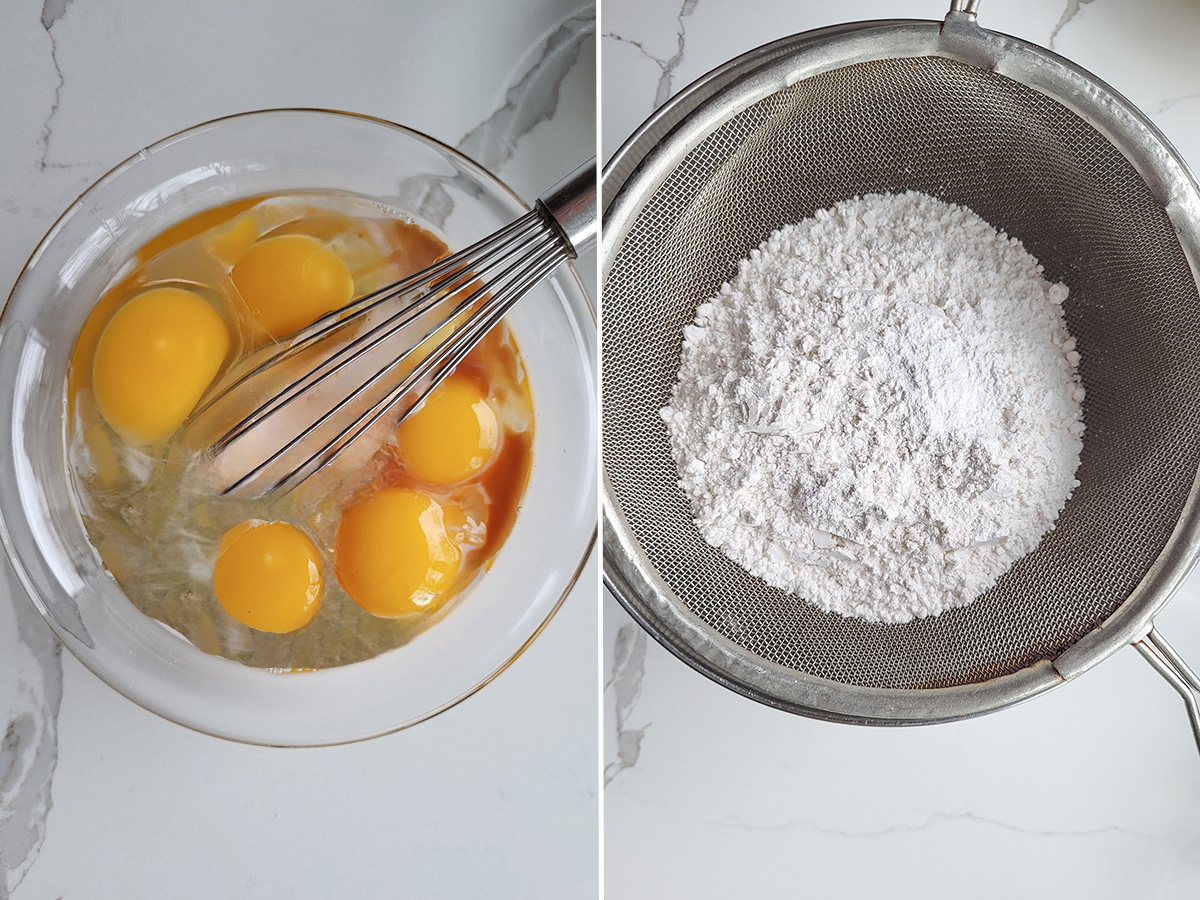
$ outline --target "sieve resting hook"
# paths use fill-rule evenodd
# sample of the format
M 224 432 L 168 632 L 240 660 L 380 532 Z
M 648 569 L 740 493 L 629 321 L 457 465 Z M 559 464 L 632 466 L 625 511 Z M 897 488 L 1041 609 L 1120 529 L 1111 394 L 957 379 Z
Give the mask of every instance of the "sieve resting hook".
M 1148 634 L 1133 645 L 1147 660 L 1176 690 L 1183 698 L 1197 745 L 1200 751 L 1200 702 L 1196 699 L 1200 691 L 1200 677 L 1186 663 L 1174 648 L 1161 637 L 1152 627 Z

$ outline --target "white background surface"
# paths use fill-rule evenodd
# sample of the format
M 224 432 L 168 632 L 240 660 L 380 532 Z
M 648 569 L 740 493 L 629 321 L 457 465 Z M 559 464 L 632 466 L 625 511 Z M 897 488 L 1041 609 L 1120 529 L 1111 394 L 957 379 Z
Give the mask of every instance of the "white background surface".
M 196 734 L 148 714 L 107 687 L 46 638 L 48 631 L 6 579 L 0 611 L 0 898 L 320 898 L 339 897 L 554 898 L 595 897 L 598 878 L 596 564 L 594 558 L 574 592 L 537 642 L 492 684 L 453 709 L 406 732 L 347 747 L 290 751 L 241 746 Z M 153 0 L 3 0 L 0 4 L 0 294 L 5 296 L 29 253 L 63 208 L 108 168 L 149 143 L 200 121 L 244 110 L 284 106 L 331 107 L 379 116 L 417 128 L 468 151 L 528 200 L 595 151 L 595 23 L 567 28 L 574 50 L 543 59 L 547 42 L 577 10 L 591 16 L 586 0 L 530 0 L 520 3 L 315 2 L 311 0 L 182 3 Z
M 963 723 L 907 729 L 862 728 L 817 722 L 771 710 L 715 685 L 647 638 L 609 596 L 605 601 L 605 871 L 607 896 L 627 900 L 669 897 L 1006 898 L 1017 896 L 1188 898 L 1200 896 L 1200 761 L 1179 696 L 1129 647 L 1080 679 L 1016 708 Z M 688 0 L 681 4 L 604 0 L 601 20 L 603 157 L 607 159 L 657 105 L 717 64 L 787 34 L 839 22 L 888 17 L 941 19 L 950 5 L 942 0 L 806 0 Z M 1053 48 L 1096 73 L 1148 113 L 1197 171 L 1200 161 L 1200 2 L 1107 0 L 983 0 L 980 24 Z M 1194 576 L 1159 617 L 1157 627 L 1195 665 L 1200 665 L 1200 581 Z

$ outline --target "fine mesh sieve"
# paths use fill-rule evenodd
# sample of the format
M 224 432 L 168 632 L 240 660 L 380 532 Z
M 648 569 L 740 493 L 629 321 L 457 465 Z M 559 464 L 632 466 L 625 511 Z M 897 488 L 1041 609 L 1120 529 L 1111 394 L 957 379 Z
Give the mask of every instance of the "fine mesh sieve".
M 1032 696 L 1082 672 L 1126 643 L 1134 642 L 1184 696 L 1200 743 L 1196 677 L 1152 630 L 1152 617 L 1181 582 L 1197 554 L 1196 480 L 1200 462 L 1200 268 L 1200 189 L 1166 141 L 1135 108 L 1089 74 L 1043 49 L 978 27 L 974 3 L 956 3 L 945 22 L 863 22 L 790 37 L 740 57 L 690 87 L 639 129 L 607 167 L 603 178 L 602 407 L 606 584 L 635 618 L 673 652 L 723 684 L 771 705 L 816 717 L 871 724 L 916 724 L 984 713 Z M 974 605 L 903 625 L 876 624 L 827 613 L 749 575 L 701 538 L 683 495 L 659 410 L 667 400 L 679 368 L 682 328 L 772 230 L 855 195 L 911 189 L 966 206 L 1022 242 L 1043 264 L 1048 278 L 1069 285 L 1066 318 L 1081 355 L 1086 431 L 1077 488 L 1054 530 Z

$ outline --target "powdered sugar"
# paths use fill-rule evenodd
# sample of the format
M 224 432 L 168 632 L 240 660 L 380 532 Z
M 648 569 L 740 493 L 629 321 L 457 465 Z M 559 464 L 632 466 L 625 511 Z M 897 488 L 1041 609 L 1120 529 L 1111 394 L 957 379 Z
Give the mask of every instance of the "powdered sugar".
M 1061 312 L 1067 287 L 1047 283 L 1034 257 L 969 210 L 912 192 L 901 195 L 867 195 L 775 232 L 741 264 L 736 278 L 696 311 L 695 323 L 685 327 L 680 374 L 668 407 L 662 410 L 682 480 L 703 537 L 752 573 L 829 611 L 876 621 L 900 623 L 967 604 L 989 587 L 1050 530 L 1074 488 L 1083 431 L 1078 356 Z

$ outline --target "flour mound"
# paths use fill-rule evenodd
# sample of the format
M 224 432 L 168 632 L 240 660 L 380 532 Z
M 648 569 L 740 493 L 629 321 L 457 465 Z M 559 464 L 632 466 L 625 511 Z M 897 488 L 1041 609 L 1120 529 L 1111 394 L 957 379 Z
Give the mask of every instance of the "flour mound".
M 685 327 L 680 373 L 667 407 L 662 410 L 685 491 L 704 539 L 753 574 L 826 610 L 872 621 L 901 623 L 969 604 L 1038 543 L 1054 524 L 1075 487 L 1083 432 L 1078 355 L 1061 310 L 1068 288 L 1046 282 L 1036 258 L 968 209 L 911 192 L 858 197 L 775 232 L 739 266 L 737 277 L 696 310 L 695 323 Z

